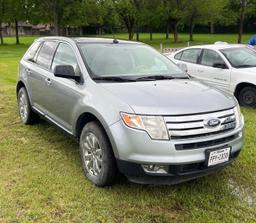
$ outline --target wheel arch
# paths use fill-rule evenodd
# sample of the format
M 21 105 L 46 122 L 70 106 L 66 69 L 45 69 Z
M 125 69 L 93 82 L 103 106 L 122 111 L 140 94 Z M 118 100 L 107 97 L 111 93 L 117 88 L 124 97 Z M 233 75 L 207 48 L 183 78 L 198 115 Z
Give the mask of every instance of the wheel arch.
M 118 157 L 118 152 L 116 148 L 114 140 L 108 126 L 103 119 L 91 112 L 85 112 L 81 114 L 80 114 L 76 122 L 74 131 L 75 130 L 74 134 L 77 139 L 79 139 L 82 132 L 83 128 L 86 124 L 90 122 L 95 121 L 101 126 L 107 137 L 112 148 L 113 154 L 114 152 L 115 157 Z
M 17 96 L 19 91 L 23 86 L 26 90 L 26 87 L 23 81 L 19 80 L 16 86 L 16 94 Z
M 235 89 L 234 94 L 237 99 L 238 99 L 239 94 L 244 87 L 250 87 L 251 86 L 256 88 L 256 85 L 255 85 L 251 83 L 246 82 L 242 82 L 238 84 Z

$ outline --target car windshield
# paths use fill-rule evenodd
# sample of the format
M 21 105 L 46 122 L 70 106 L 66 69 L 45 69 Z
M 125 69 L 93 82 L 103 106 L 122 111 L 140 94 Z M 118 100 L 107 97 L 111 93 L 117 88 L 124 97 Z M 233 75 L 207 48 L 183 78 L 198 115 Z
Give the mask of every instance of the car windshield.
M 91 76 L 94 80 L 127 81 L 135 81 L 156 80 L 180 78 L 188 78 L 187 74 L 186 74 L 172 62 L 167 58 L 158 52 L 154 49 L 146 45 L 121 43 L 114 44 L 104 43 L 80 43 L 78 45 L 81 53 L 84 59 L 84 61 Z
M 231 64 L 233 67 L 238 68 L 256 67 L 256 51 L 253 50 L 247 47 L 241 47 L 237 48 L 233 48 L 225 49 L 221 50 L 221 51 Z

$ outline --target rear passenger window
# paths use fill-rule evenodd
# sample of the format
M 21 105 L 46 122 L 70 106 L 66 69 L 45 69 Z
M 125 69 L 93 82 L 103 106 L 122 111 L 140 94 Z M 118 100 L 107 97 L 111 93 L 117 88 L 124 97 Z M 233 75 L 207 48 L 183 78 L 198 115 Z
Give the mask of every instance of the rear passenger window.
M 41 44 L 41 42 L 35 42 L 27 52 L 24 57 L 25 60 L 33 61 L 35 55 L 38 49 Z
M 213 64 L 218 63 L 224 63 L 224 62 L 218 53 L 212 50 L 205 49 L 203 52 L 202 58 L 201 60 L 201 64 L 204 65 L 209 66 L 213 66 Z
M 37 57 L 36 62 L 38 64 L 48 69 L 50 68 L 52 59 L 57 46 L 57 42 L 50 41 L 48 42 L 44 42 L 43 45 L 40 50 Z
M 174 56 L 175 59 L 180 60 L 181 58 L 182 52 L 179 53 Z
M 192 63 L 197 63 L 199 57 L 201 52 L 201 49 L 190 49 L 183 51 L 181 58 L 182 61 L 184 61 Z

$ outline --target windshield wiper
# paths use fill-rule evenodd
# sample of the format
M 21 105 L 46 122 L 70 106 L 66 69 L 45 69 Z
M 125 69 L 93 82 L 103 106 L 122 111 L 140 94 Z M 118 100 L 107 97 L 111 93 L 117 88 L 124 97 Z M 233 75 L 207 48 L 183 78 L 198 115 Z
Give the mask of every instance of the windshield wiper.
M 161 80 L 165 80 L 180 79 L 188 79 L 188 77 L 176 77 L 168 75 L 150 75 L 142 77 L 141 77 L 134 79 L 137 81 L 148 81 Z
M 105 76 L 107 77 L 94 77 L 93 80 L 102 81 L 118 82 L 131 82 L 135 80 L 123 77 L 109 76 Z
M 239 65 L 235 67 L 237 68 L 244 68 L 255 67 L 256 65 L 252 65 L 245 64 L 243 65 Z

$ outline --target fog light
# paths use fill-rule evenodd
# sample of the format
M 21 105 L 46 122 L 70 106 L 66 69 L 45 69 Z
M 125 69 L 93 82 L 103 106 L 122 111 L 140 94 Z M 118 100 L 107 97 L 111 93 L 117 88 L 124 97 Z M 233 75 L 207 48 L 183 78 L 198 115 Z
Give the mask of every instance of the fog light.
M 243 136 L 243 132 L 241 132 L 243 131 L 239 132 L 238 136 L 239 134 L 239 137 L 241 137 Z
M 147 173 L 159 173 L 164 174 L 168 173 L 168 166 L 162 165 L 149 164 L 147 165 L 142 165 L 143 170 Z

